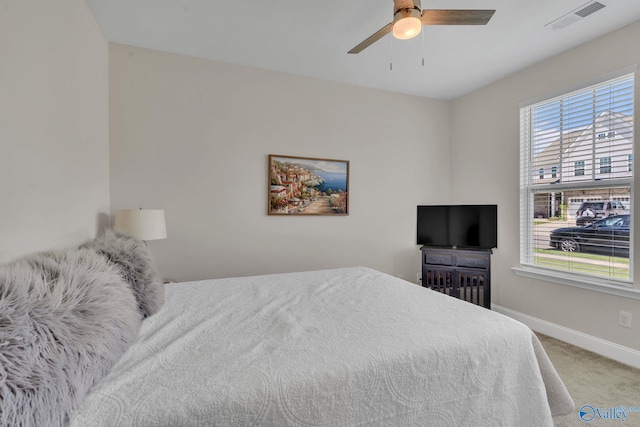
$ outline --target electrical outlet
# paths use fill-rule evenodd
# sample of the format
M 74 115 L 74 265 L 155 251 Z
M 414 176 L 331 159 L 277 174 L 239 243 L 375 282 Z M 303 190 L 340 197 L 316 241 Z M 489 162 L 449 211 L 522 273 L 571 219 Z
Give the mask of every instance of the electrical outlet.
M 421 272 L 418 272 L 417 275 L 417 284 L 421 285 L 422 283 L 422 276 Z
M 626 311 L 620 310 L 619 313 L 618 325 L 628 328 L 632 328 L 632 313 Z

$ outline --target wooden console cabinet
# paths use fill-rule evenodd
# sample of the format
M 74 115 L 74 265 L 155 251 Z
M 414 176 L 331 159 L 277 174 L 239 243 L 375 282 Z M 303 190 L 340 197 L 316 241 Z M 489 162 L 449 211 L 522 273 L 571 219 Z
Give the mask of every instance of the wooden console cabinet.
M 422 258 L 422 285 L 429 288 L 472 303 L 490 309 L 491 299 L 491 289 L 490 262 L 491 250 L 456 249 L 424 246 L 421 248 Z

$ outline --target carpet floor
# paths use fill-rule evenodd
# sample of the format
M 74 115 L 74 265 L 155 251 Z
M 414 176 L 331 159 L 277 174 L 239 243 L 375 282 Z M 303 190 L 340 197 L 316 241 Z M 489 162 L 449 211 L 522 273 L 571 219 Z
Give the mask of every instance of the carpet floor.
M 616 426 L 640 426 L 640 370 L 623 364 L 550 337 L 536 333 L 558 373 L 564 382 L 575 403 L 575 411 L 569 415 L 554 417 L 555 427 Z M 581 418 L 581 408 L 584 413 Z

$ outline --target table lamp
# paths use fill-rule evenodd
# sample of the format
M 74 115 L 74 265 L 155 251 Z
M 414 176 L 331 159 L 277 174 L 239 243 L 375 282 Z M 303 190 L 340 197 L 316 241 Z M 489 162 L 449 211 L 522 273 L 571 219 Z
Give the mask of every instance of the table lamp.
M 114 228 L 115 231 L 130 235 L 144 241 L 166 239 L 167 237 L 164 210 L 152 209 L 141 209 L 123 210 L 118 210 L 115 215 Z

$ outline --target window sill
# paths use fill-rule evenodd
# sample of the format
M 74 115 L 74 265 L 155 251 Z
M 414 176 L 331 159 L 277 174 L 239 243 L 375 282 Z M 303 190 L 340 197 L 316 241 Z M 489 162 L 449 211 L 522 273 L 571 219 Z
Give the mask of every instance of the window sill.
M 521 266 L 517 267 L 512 267 L 512 271 L 519 276 L 527 277 L 570 286 L 589 290 L 618 296 L 628 298 L 640 300 L 640 290 L 629 287 L 624 287 L 624 285 L 617 285 L 612 282 L 589 277 L 590 282 L 584 282 L 573 276 L 555 272 L 549 272 L 538 269 Z

